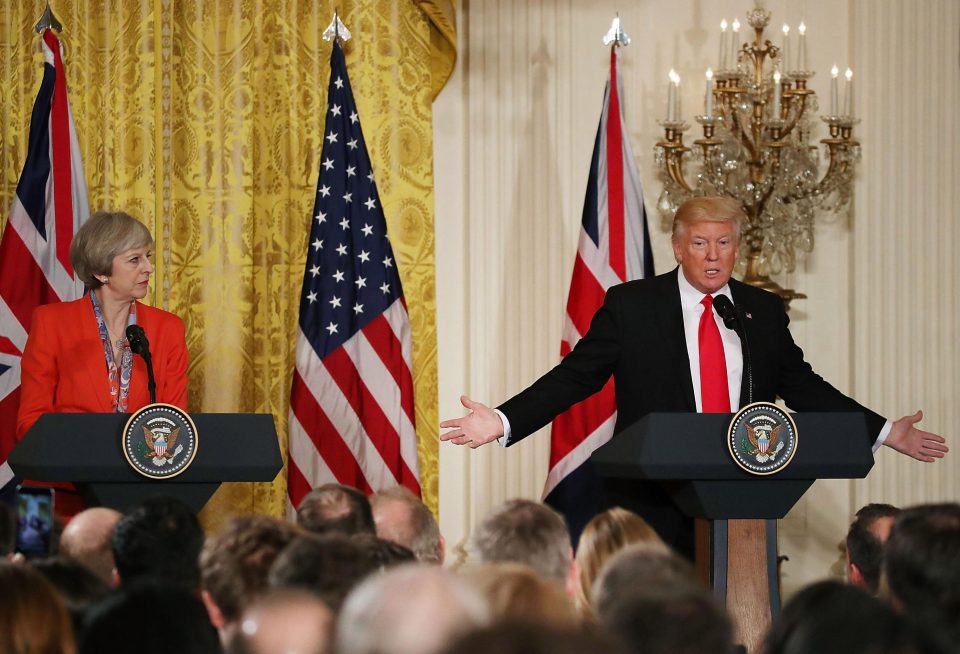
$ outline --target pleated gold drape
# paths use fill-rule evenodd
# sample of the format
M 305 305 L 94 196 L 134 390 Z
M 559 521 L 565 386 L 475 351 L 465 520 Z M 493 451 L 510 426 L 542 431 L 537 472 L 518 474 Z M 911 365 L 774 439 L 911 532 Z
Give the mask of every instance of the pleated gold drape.
M 299 298 L 320 154 L 331 46 L 320 37 L 336 7 L 355 37 L 343 47 L 401 275 L 413 327 L 413 358 L 421 479 L 426 502 L 437 508 L 437 398 L 432 169 L 432 100 L 452 71 L 455 54 L 454 14 L 451 0 L 341 0 L 334 1 L 231 0 L 71 1 L 52 3 L 64 28 L 68 90 L 86 171 L 92 209 L 122 208 L 145 220 L 156 238 L 156 268 L 151 303 L 180 315 L 186 321 L 190 356 L 190 410 L 208 412 L 270 412 L 275 416 L 284 453 Z M 0 7 L 0 196 L 4 222 L 26 152 L 29 117 L 42 72 L 39 37 L 31 30 L 43 7 L 42 1 L 5 0 Z M 284 472 L 271 484 L 231 484 L 222 488 L 203 512 L 206 526 L 215 529 L 229 515 L 254 512 L 281 514 L 286 506 Z

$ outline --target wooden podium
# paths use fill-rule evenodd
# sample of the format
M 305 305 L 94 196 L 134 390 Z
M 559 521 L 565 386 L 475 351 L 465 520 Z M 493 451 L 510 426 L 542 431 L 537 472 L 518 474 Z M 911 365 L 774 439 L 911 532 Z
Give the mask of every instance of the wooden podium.
M 125 458 L 121 446 L 121 435 L 130 414 L 110 413 L 51 413 L 42 415 L 9 455 L 9 462 L 15 474 L 23 479 L 73 483 L 90 506 L 101 505 L 125 511 L 149 496 L 166 495 L 178 497 L 198 512 L 223 482 L 272 481 L 283 466 L 273 416 L 268 414 L 190 414 L 198 431 L 197 454 L 190 467 L 176 477 L 161 480 L 149 479 L 134 471 Z
M 684 514 L 696 519 L 696 566 L 698 574 L 725 605 L 735 624 L 739 640 L 751 652 L 756 652 L 780 606 L 780 588 L 777 564 L 777 519 L 784 517 L 817 478 L 864 478 L 873 465 L 872 440 L 868 435 L 864 416 L 859 413 L 793 413 L 798 433 L 797 451 L 788 467 L 767 477 L 753 475 L 737 466 L 726 447 L 726 434 L 733 414 L 650 413 L 593 453 L 591 460 L 600 475 L 607 478 L 658 480 Z

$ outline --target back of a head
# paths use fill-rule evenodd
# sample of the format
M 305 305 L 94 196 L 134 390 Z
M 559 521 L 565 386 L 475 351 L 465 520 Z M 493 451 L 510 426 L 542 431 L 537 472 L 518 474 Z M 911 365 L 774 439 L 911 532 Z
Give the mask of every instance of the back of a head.
M 180 500 L 169 497 L 154 497 L 144 501 L 119 521 L 113 531 L 112 544 L 114 560 L 122 584 L 148 579 L 183 585 L 191 589 L 198 589 L 200 580 L 199 557 L 203 544 L 204 534 L 194 511 Z
M 883 568 L 886 585 L 892 598 L 913 620 L 932 628 L 946 630 L 950 638 L 960 639 L 960 528 L 960 503 L 932 504 L 904 509 L 896 518 L 885 546 Z
M 668 551 L 667 547 L 649 524 L 639 516 L 622 508 L 616 507 L 595 515 L 586 525 L 580 537 L 576 554 L 576 558 L 579 576 L 576 592 L 576 600 L 578 609 L 584 617 L 590 617 L 592 613 L 590 606 L 593 585 L 603 566 L 613 555 L 630 545 L 636 543 L 649 543 L 654 546 L 661 546 L 664 552 Z
M 248 603 L 267 589 L 269 571 L 279 554 L 302 532 L 294 525 L 265 516 L 245 516 L 232 519 L 221 532 L 207 539 L 200 557 L 200 565 L 203 587 L 208 593 L 227 622 L 231 623 L 236 621 Z
M 849 563 L 856 567 L 864 585 L 868 591 L 875 594 L 878 589 L 885 537 L 881 539 L 876 531 L 875 526 L 879 520 L 893 520 L 900 511 L 897 507 L 887 504 L 868 504 L 857 511 L 856 516 L 849 529 L 846 539 L 846 546 Z
M 76 562 L 59 558 L 49 558 L 31 562 L 31 566 L 45 577 L 53 586 L 64 602 L 78 631 L 82 624 L 88 610 L 110 592 L 110 587 L 90 569 Z
M 336 613 L 349 592 L 365 577 L 380 568 L 364 546 L 345 536 L 339 535 L 318 536 L 310 534 L 295 538 L 280 554 L 273 563 L 268 576 L 269 586 L 274 589 L 289 588 L 305 590 L 313 593 L 319 597 Z
M 443 654 L 583 654 L 588 653 L 621 654 L 626 651 L 617 643 L 607 638 L 603 634 L 580 629 L 520 621 L 496 622 L 487 627 L 475 630 L 456 640 L 445 650 Z
M 619 598 L 631 594 L 636 588 L 658 588 L 668 590 L 694 588 L 698 588 L 694 571 L 690 563 L 661 544 L 653 543 L 636 543 L 625 548 L 609 559 L 602 569 L 594 583 L 592 595 L 592 605 L 594 613 L 601 617 L 608 607 Z
M 28 565 L 15 564 L 0 559 L 0 633 L 0 652 L 42 654 L 74 654 L 75 646 L 71 618 L 64 603 L 50 582 L 40 573 Z
M 328 483 L 310 491 L 302 500 L 297 510 L 297 524 L 312 533 L 323 535 L 330 534 L 352 535 L 358 533 L 377 534 L 369 501 L 365 495 L 356 489 L 338 484 Z
M 219 636 L 210 621 L 206 609 L 194 593 L 180 585 L 159 584 L 151 581 L 141 581 L 127 585 L 91 609 L 88 616 L 80 646 L 80 654 L 166 654 L 173 652 L 180 654 L 219 654 L 221 650 Z
M 399 567 L 369 578 L 353 591 L 344 604 L 336 625 L 335 650 L 338 654 L 436 654 L 458 636 L 488 621 L 487 606 L 480 595 L 454 574 L 434 565 L 412 564 Z
M 15 551 L 16 543 L 16 517 L 14 511 L 5 503 L 0 500 L 0 558 L 5 557 L 11 554 Z
M 115 565 L 112 548 L 112 532 L 122 516 L 118 511 L 103 507 L 94 507 L 80 512 L 67 523 L 61 535 L 59 545 L 59 555 L 63 558 L 87 567 L 106 583 L 111 583 L 113 569 Z
M 919 654 L 930 650 L 918 640 L 918 636 L 890 607 L 861 588 L 841 583 L 833 579 L 813 584 L 801 590 L 788 601 L 774 621 L 763 648 L 764 654 Z
M 363 549 L 366 555 L 377 569 L 382 570 L 404 564 L 416 562 L 416 557 L 410 549 L 396 542 L 364 533 L 355 535 L 350 537 L 351 541 Z
M 290 590 L 272 591 L 259 598 L 244 611 L 240 629 L 235 632 L 228 648 L 229 654 L 324 654 L 331 651 L 333 624 L 333 614 L 320 598 L 306 591 Z
M 625 645 L 629 651 L 638 654 L 730 654 L 733 650 L 733 630 L 730 620 L 711 595 L 705 591 L 691 586 L 672 588 L 657 588 L 635 589 L 616 598 L 599 613 L 600 623 L 606 633 Z
M 442 563 L 442 549 L 439 528 L 431 510 L 408 489 L 402 486 L 397 486 L 377 493 L 371 497 L 372 510 L 378 536 L 400 544 L 412 550 L 418 561 L 426 563 Z
M 515 562 L 528 565 L 547 578 L 564 583 L 570 566 L 571 556 L 570 535 L 563 517 L 552 509 L 541 503 L 520 499 L 511 500 L 492 510 L 476 528 L 472 538 L 472 547 L 480 563 Z
M 561 585 L 553 580 L 547 580 L 527 565 L 515 563 L 498 563 L 467 567 L 461 571 L 463 578 L 482 594 L 488 603 L 493 621 L 518 620 L 553 625 L 559 627 L 573 627 L 580 623 L 573 604 Z

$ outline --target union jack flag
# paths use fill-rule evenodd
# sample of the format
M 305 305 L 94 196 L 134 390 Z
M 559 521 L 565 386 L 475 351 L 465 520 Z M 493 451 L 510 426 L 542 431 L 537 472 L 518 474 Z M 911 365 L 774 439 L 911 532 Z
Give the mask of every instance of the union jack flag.
M 294 508 L 311 488 L 326 482 L 337 482 L 369 493 L 400 484 L 419 494 L 409 320 L 395 258 L 387 234 L 387 226 L 339 42 L 334 41 L 324 136 L 300 305 L 299 328 L 292 385 L 289 430 L 288 495 Z
M 653 263 L 640 180 L 630 145 L 621 102 L 622 87 L 618 72 L 618 51 L 615 45 L 611 50 L 609 79 L 605 90 L 602 113 L 595 141 L 582 217 L 582 226 L 567 304 L 560 356 L 566 356 L 586 332 L 594 314 L 602 305 L 606 291 L 612 285 L 653 275 Z M 597 481 L 583 465 L 594 450 L 611 439 L 616 419 L 614 384 L 612 378 L 598 393 L 575 405 L 553 420 L 551 432 L 550 467 L 543 494 L 547 502 L 565 514 L 572 532 L 576 537 L 590 517 L 596 504 L 588 496 L 597 492 Z
M 69 105 L 60 43 L 54 33 L 47 29 L 42 38 L 44 58 L 43 76 L 31 117 L 27 156 L 6 225 L 0 238 L 0 489 L 14 478 L 6 459 L 16 442 L 16 419 L 20 394 L 20 361 L 26 342 L 33 310 L 39 305 L 79 298 L 84 286 L 75 276 L 69 260 L 69 247 L 74 234 L 89 215 L 86 184 L 77 137 Z

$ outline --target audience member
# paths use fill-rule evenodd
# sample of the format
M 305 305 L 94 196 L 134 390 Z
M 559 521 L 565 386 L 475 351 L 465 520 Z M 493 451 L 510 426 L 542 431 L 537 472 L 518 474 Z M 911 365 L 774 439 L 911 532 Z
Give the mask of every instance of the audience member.
M 347 595 L 363 578 L 380 568 L 363 546 L 342 535 L 315 536 L 311 534 L 296 538 L 279 555 L 270 569 L 268 580 L 271 588 L 295 588 L 312 592 L 325 602 L 334 613 L 338 612 Z
M 577 613 L 571 600 L 556 581 L 544 578 L 527 565 L 516 563 L 498 563 L 468 567 L 461 571 L 464 578 L 486 598 L 493 621 L 508 621 L 513 620 L 540 623 L 562 628 L 573 628 L 579 624 Z
M 325 654 L 331 651 L 333 619 L 332 613 L 322 600 L 307 591 L 282 590 L 272 592 L 258 599 L 244 611 L 239 630 L 235 632 L 228 650 L 229 654 Z
M 578 581 L 575 595 L 576 607 L 582 617 L 587 620 L 593 619 L 591 600 L 593 585 L 603 566 L 612 556 L 627 546 L 636 543 L 649 543 L 662 546 L 663 551 L 667 552 L 667 547 L 649 524 L 640 516 L 619 507 L 614 507 L 596 515 L 586 525 L 580 537 L 575 558 L 578 570 Z
M 196 595 L 181 583 L 165 584 L 148 579 L 131 583 L 124 580 L 123 586 L 89 611 L 80 646 L 80 654 L 218 654 L 222 651 L 217 632 L 209 620 L 206 609 Z
M 919 637 L 891 608 L 861 588 L 830 580 L 816 583 L 801 590 L 788 601 L 774 621 L 763 648 L 763 654 L 918 654 L 931 651 L 928 646 L 921 644 Z
M 443 564 L 445 549 L 445 544 L 433 514 L 425 504 L 408 489 L 402 486 L 397 486 L 374 494 L 371 499 L 372 510 L 378 536 L 400 544 L 412 550 L 419 562 Z
M 352 535 L 358 533 L 377 534 L 369 501 L 363 493 L 354 488 L 334 483 L 328 483 L 311 490 L 302 500 L 297 510 L 297 523 L 306 530 L 320 535 L 335 534 Z
M 846 539 L 846 576 L 849 583 L 863 588 L 872 594 L 877 594 L 880 575 L 880 569 L 883 553 L 883 546 L 887 539 L 895 518 L 900 510 L 892 505 L 875 503 L 866 505 L 859 510 L 849 529 Z
M 458 639 L 444 650 L 444 654 L 590 654 L 598 653 L 611 654 L 621 654 L 625 651 L 620 645 L 609 639 L 602 633 L 539 623 L 530 623 L 519 621 L 496 622 L 487 627 L 475 630 Z
M 569 533 L 563 517 L 558 513 L 544 504 L 523 499 L 513 499 L 492 510 L 476 528 L 472 538 L 472 547 L 480 563 L 516 562 L 528 565 L 546 578 L 558 581 L 572 594 L 576 578 Z
M 707 591 L 687 585 L 672 587 L 638 587 L 614 597 L 598 611 L 598 618 L 606 633 L 616 638 L 634 654 L 731 654 L 734 650 L 732 625 L 724 611 Z
M 625 548 L 615 555 L 604 565 L 594 583 L 592 595 L 592 607 L 595 615 L 602 616 L 613 602 L 639 588 L 682 589 L 700 589 L 692 565 L 681 556 L 657 543 L 636 543 Z
M 946 503 L 917 506 L 903 510 L 896 518 L 884 551 L 882 587 L 894 606 L 906 614 L 926 632 L 936 634 L 952 651 L 960 651 L 960 503 Z
M 204 537 L 202 529 L 193 510 L 180 500 L 170 497 L 154 497 L 146 500 L 120 519 L 113 531 L 112 547 L 116 570 L 120 583 L 127 584 L 137 580 L 151 579 L 167 583 L 181 584 L 193 590 L 199 589 L 200 580 L 199 559 Z
M 220 633 L 222 642 L 226 643 L 245 607 L 267 589 L 270 568 L 283 549 L 302 533 L 296 526 L 265 516 L 247 516 L 232 519 L 221 532 L 208 539 L 204 545 L 200 557 L 200 568 L 202 584 L 202 598 L 210 614 L 211 621 Z
M 75 634 L 80 634 L 87 611 L 97 602 L 104 598 L 110 592 L 110 587 L 90 569 L 76 562 L 58 558 L 49 558 L 31 562 L 31 566 L 45 577 L 52 585 L 63 600 L 71 616 Z
M 5 503 L 0 500 L 0 559 L 7 559 L 12 558 L 15 552 L 16 544 L 16 533 L 17 525 L 15 512 Z
M 457 637 L 488 621 L 488 611 L 483 598 L 462 579 L 438 566 L 417 564 L 399 567 L 367 579 L 349 595 L 337 620 L 335 641 L 337 654 L 436 654 Z
M 75 562 L 89 569 L 108 585 L 113 584 L 113 573 L 115 565 L 111 546 L 113 529 L 122 517 L 121 513 L 112 509 L 103 507 L 97 507 L 84 510 L 74 516 L 67 524 L 60 537 L 59 554 L 63 559 Z
M 74 654 L 76 650 L 70 616 L 64 603 L 54 588 L 40 572 L 25 564 L 18 564 L 0 559 L 0 651 L 4 654 Z
M 402 564 L 415 562 L 416 558 L 413 552 L 408 548 L 393 541 L 369 534 L 363 533 L 350 537 L 351 541 L 363 549 L 377 569 L 383 570 Z

